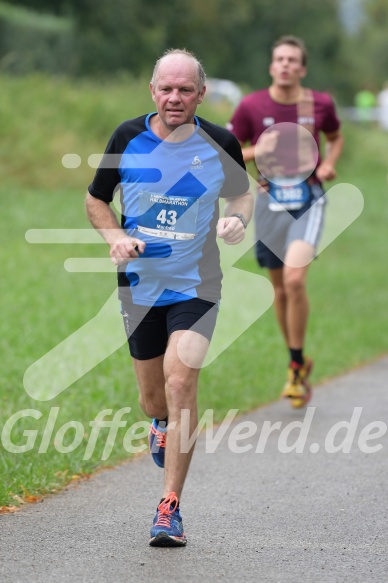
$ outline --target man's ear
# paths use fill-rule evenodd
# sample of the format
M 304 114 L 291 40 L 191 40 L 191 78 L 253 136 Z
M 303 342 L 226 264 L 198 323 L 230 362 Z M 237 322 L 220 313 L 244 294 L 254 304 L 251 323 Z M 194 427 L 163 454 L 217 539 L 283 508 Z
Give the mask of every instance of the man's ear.
M 204 86 L 202 90 L 199 94 L 197 102 L 199 104 L 201 104 L 204 98 L 206 91 L 206 86 Z

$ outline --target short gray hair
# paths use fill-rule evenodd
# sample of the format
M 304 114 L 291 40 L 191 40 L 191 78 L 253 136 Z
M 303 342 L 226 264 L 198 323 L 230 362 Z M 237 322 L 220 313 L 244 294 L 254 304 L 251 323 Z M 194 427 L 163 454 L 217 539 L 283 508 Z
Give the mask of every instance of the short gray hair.
M 202 90 L 206 83 L 206 75 L 203 67 L 201 63 L 197 57 L 191 52 L 185 49 L 167 49 L 163 54 L 156 62 L 154 68 L 151 80 L 151 85 L 155 86 L 157 80 L 159 68 L 163 60 L 167 57 L 174 55 L 179 55 L 184 56 L 193 60 L 197 66 L 199 91 L 203 91 Z

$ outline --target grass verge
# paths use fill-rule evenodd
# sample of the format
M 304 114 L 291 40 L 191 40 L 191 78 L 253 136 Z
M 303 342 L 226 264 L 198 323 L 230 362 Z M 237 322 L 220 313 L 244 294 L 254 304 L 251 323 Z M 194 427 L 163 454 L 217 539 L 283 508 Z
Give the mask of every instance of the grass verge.
M 4 79 L 3 102 L 5 111 L 3 128 L 2 165 L 4 180 L 0 192 L 3 202 L 0 224 L 2 278 L 0 284 L 3 311 L 0 324 L 3 371 L 0 382 L 2 442 L 0 461 L 0 506 L 13 506 L 34 496 L 58 490 L 76 476 L 88 475 L 101 466 L 116 464 L 130 456 L 126 447 L 131 437 L 127 429 L 144 418 L 137 404 L 137 389 L 124 338 L 121 347 L 51 401 L 39 401 L 27 396 L 22 377 L 29 366 L 95 316 L 115 289 L 116 282 L 114 273 L 69 273 L 63 268 L 67 257 L 106 257 L 105 245 L 30 245 L 25 238 L 26 230 L 36 228 L 89 228 L 83 209 L 84 193 L 93 173 L 85 161 L 90 153 L 101 151 L 113 128 L 121 121 L 152 108 L 152 103 L 136 82 L 126 79 L 108 87 L 84 82 L 77 86 L 64 79 L 34 78 Z M 338 169 L 340 182 L 349 182 L 361 189 L 366 205 L 361 216 L 321 254 L 311 267 L 309 279 L 311 306 L 307 350 L 316 360 L 313 382 L 318 383 L 387 352 L 386 334 L 387 324 L 385 266 L 386 227 L 388 215 L 385 147 L 386 135 L 376 129 L 367 132 L 362 128 L 347 126 L 345 152 Z M 210 365 L 201 372 L 199 397 L 200 413 L 213 408 L 215 422 L 220 421 L 230 409 L 237 408 L 242 412 L 276 399 L 283 383 L 288 357 L 271 309 L 258 319 Z M 215 109 L 205 104 L 200 114 L 219 123 L 227 121 L 230 111 L 227 106 Z M 61 165 L 61 157 L 68 152 L 78 153 L 84 161 L 77 170 L 65 170 Z M 238 261 L 237 268 L 262 275 L 250 250 Z M 102 421 L 112 419 L 119 410 L 124 424 L 114 437 Z M 236 297 L 230 327 L 237 321 L 244 305 L 244 297 Z M 6 438 L 25 452 L 12 451 Z M 21 113 L 27 106 L 30 112 L 27 120 Z M 58 366 L 69 366 L 65 358 Z M 97 421 L 103 410 L 106 416 Z

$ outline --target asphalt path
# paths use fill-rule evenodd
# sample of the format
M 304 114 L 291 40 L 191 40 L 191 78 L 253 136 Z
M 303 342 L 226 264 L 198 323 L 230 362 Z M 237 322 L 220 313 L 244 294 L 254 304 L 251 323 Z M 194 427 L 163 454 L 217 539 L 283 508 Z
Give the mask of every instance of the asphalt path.
M 149 531 L 160 494 L 163 473 L 146 454 L 116 468 L 98 473 L 89 480 L 14 514 L 0 516 L 0 581 L 4 583 L 155 582 L 286 582 L 363 583 L 388 581 L 388 389 L 388 356 L 333 380 L 316 388 L 313 399 L 306 410 L 292 410 L 286 402 L 279 401 L 234 419 L 231 426 L 222 425 L 200 434 L 180 506 L 189 543 L 185 548 L 153 548 L 148 546 Z M 217 441 L 223 428 L 226 432 L 217 446 Z

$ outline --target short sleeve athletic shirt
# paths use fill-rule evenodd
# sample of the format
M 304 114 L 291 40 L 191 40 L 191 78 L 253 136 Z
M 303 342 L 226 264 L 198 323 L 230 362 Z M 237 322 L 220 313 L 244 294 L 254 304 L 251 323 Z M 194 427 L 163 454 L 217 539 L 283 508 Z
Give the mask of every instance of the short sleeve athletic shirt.
M 88 189 L 91 195 L 107 203 L 111 203 L 116 192 L 120 194 L 121 223 L 128 235 L 141 239 L 146 243 L 145 252 L 118 269 L 119 299 L 126 299 L 129 293 L 134 304 L 145 305 L 166 305 L 196 297 L 216 302 L 220 297 L 222 275 L 216 236 L 216 226 L 219 216 L 218 197 L 236 197 L 244 194 L 250 189 L 239 143 L 229 131 L 200 118 L 195 118 L 195 129 L 188 139 L 178 142 L 162 140 L 153 133 L 150 127 L 150 118 L 153 113 L 122 123 L 112 135 L 94 179 Z
M 311 111 L 307 114 L 296 104 L 283 104 L 272 99 L 268 88 L 265 89 L 256 91 L 244 97 L 236 109 L 227 127 L 237 138 L 242 143 L 250 142 L 254 146 L 263 132 L 275 124 L 288 123 L 298 124 L 310 128 L 319 149 L 320 142 L 320 132 L 329 133 L 337 131 L 341 125 L 336 113 L 335 106 L 329 94 L 315 91 L 311 91 L 312 99 Z M 298 150 L 294 148 L 294 153 Z

